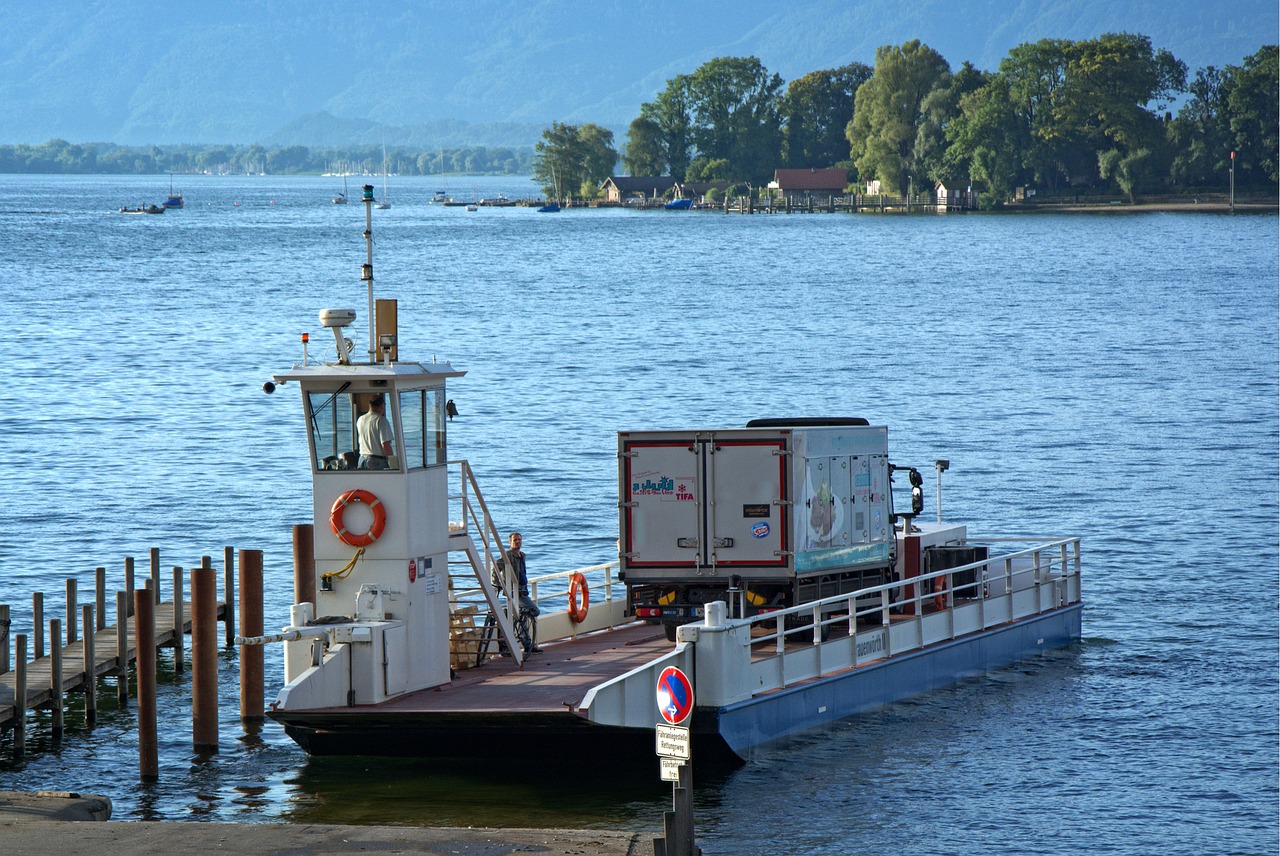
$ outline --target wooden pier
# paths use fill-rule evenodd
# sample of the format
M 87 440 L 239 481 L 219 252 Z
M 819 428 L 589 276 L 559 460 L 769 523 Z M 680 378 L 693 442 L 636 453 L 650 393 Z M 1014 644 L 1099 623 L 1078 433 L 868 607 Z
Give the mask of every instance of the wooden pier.
M 26 712 L 39 709 L 52 710 L 54 735 L 61 735 L 65 695 L 69 693 L 84 693 L 86 720 L 91 726 L 96 718 L 95 692 L 98 677 L 116 676 L 120 701 L 127 704 L 129 667 L 138 659 L 135 619 L 135 591 L 151 591 L 155 604 L 152 617 L 152 649 L 173 648 L 175 672 L 184 671 L 185 636 L 193 633 L 193 611 L 183 567 L 173 567 L 169 601 L 161 598 L 159 550 L 151 549 L 151 572 L 141 588 L 134 587 L 134 560 L 126 557 L 124 587 L 114 593 L 114 624 L 106 625 L 107 593 L 104 567 L 96 569 L 93 604 L 78 604 L 76 579 L 66 580 L 66 618 L 49 619 L 46 626 L 43 615 L 43 593 L 32 594 L 33 635 L 11 633 L 10 606 L 0 603 L 0 733 L 15 730 L 14 755 L 22 755 Z M 225 548 L 223 596 L 209 613 L 225 625 L 227 647 L 232 646 L 235 635 L 235 552 L 229 547 Z M 202 557 L 200 569 L 214 574 L 210 557 Z

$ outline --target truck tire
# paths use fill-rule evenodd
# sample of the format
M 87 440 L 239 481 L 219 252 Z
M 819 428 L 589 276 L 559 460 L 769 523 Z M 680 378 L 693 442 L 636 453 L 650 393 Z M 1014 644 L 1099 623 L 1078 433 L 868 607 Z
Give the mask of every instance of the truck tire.
M 678 624 L 671 622 L 663 622 L 663 627 L 666 638 L 668 641 L 675 642 L 677 638 L 677 630 Z

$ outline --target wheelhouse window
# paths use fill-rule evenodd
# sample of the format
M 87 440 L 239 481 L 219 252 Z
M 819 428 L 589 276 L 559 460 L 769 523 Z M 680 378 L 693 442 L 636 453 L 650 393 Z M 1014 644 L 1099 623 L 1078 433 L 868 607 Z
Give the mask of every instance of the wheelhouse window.
M 319 470 L 336 470 L 353 469 L 357 468 L 359 447 L 356 423 L 360 414 L 367 410 L 369 394 L 354 393 L 349 391 L 332 392 L 310 392 L 307 396 L 308 418 L 314 456 L 313 466 Z
M 442 391 L 437 389 L 401 391 L 399 405 L 407 466 L 411 469 L 443 464 L 447 460 L 446 445 L 446 432 L 444 426 L 444 404 Z

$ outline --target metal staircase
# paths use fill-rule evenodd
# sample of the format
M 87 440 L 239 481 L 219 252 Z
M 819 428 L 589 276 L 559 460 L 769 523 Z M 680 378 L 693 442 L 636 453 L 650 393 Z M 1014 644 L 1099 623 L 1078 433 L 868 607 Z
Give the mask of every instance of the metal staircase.
M 522 667 L 525 654 L 522 646 L 516 642 L 513 624 L 519 606 L 513 569 L 496 564 L 505 554 L 502 536 L 493 521 L 468 462 L 461 460 L 450 462 L 450 494 L 449 553 L 465 553 L 465 561 L 450 559 L 450 632 L 451 660 L 455 669 L 468 668 L 478 664 L 477 651 L 488 615 L 505 642 L 506 652 Z M 457 493 L 453 491 L 453 469 L 457 466 Z M 460 510 L 460 521 L 451 519 L 455 507 Z M 470 569 L 456 575 L 452 572 L 455 566 Z

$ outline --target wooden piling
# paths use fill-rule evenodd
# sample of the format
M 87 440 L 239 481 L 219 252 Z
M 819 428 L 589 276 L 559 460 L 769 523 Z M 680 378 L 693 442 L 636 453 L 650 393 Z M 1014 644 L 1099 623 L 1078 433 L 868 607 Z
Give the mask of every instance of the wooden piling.
M 314 537 L 312 524 L 295 524 L 292 529 L 294 572 L 294 604 L 315 603 L 316 597 L 315 586 Z
M 227 545 L 224 549 L 224 618 L 225 644 L 228 649 L 233 647 L 236 634 L 235 603 L 235 553 L 233 547 Z
M 125 574 L 125 585 L 124 590 L 126 594 L 126 609 L 127 615 L 133 615 L 133 593 L 135 589 L 135 564 L 134 557 L 129 556 L 124 558 Z
M 161 594 L 160 565 L 160 561 L 159 548 L 153 547 L 149 550 L 150 568 L 150 575 L 154 596 L 154 603 L 159 605 L 162 601 Z
M 106 571 L 105 567 L 96 567 L 95 572 L 95 610 L 96 630 L 100 631 L 106 628 Z
M 240 626 L 244 636 L 258 636 L 264 633 L 262 550 L 241 550 L 239 556 L 240 581 L 239 590 L 240 612 Z M 260 721 L 265 718 L 264 697 L 264 651 L 261 645 L 240 646 L 240 673 L 241 721 Z
M 216 634 L 217 608 L 216 578 L 212 567 L 201 567 L 192 571 L 192 604 L 193 744 L 197 752 L 217 753 L 217 671 L 218 667 Z
M 66 645 L 72 645 L 78 640 L 78 625 L 79 615 L 77 581 L 72 577 L 66 581 L 66 608 L 67 616 Z M 86 627 L 86 634 L 90 632 Z
M 34 658 L 38 660 L 44 657 L 44 633 L 43 592 L 35 592 L 32 596 L 33 629 L 34 633 Z
M 14 736 L 14 747 L 13 754 L 15 760 L 21 760 L 25 754 L 25 722 L 27 707 L 27 634 L 18 634 L 15 639 L 16 643 L 15 707 L 13 732 Z
M 61 740 L 64 732 L 63 655 L 61 619 L 51 619 L 49 623 L 49 633 L 51 653 L 50 700 L 52 715 L 52 735 L 55 741 Z
M 176 565 L 173 569 L 173 633 L 174 667 L 175 673 L 180 674 L 184 671 L 184 636 L 185 618 L 183 604 L 183 598 L 185 587 L 183 583 L 183 568 Z
M 126 604 L 127 597 L 124 591 L 116 592 L 116 617 L 117 665 L 115 671 L 118 679 L 117 690 L 117 697 L 121 710 L 128 706 L 128 608 Z
M 10 671 L 10 632 L 11 628 L 10 607 L 6 604 L 0 604 L 0 674 L 4 674 Z
M 138 684 L 138 733 L 140 777 L 142 781 L 158 781 L 158 752 L 156 694 L 155 599 L 149 585 L 146 589 L 135 592 L 135 621 L 134 626 Z
M 84 673 L 85 715 L 86 726 L 91 728 L 96 722 L 96 679 L 94 673 L 94 665 L 96 661 L 95 634 L 90 630 L 94 625 L 94 614 L 93 607 L 87 604 L 82 606 L 83 625 L 86 629 L 83 647 L 85 669 Z

